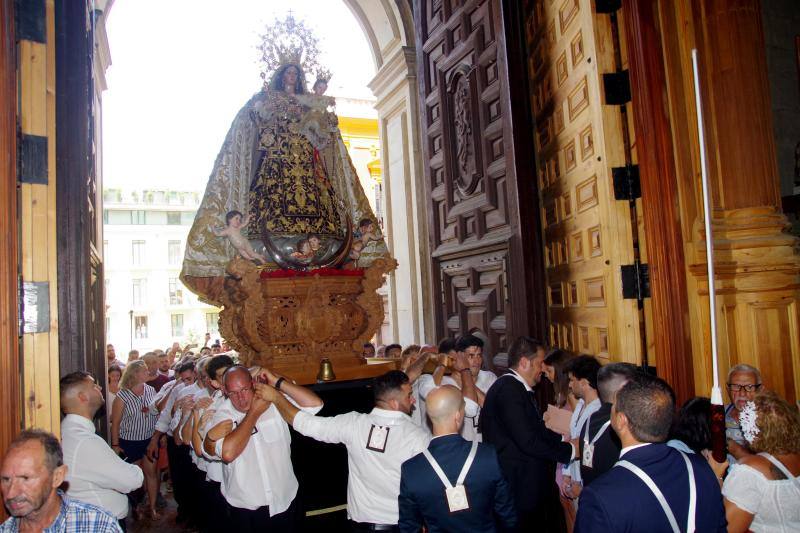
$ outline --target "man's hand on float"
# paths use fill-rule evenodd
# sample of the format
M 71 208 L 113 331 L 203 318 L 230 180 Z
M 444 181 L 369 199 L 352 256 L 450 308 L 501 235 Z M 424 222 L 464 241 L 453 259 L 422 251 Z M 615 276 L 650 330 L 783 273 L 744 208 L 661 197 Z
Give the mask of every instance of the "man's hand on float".
M 201 399 L 194 404 L 193 410 L 197 411 L 201 410 L 206 409 L 213 403 L 213 401 L 210 397 L 206 397 Z
M 249 411 L 258 416 L 264 413 L 269 407 L 271 403 L 263 399 L 257 394 L 256 394 L 253 400 Z

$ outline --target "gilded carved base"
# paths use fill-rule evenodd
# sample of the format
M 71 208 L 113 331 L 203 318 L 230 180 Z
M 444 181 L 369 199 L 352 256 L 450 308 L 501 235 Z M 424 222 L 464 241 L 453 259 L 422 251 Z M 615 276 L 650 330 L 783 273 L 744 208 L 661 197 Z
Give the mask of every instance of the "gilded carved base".
M 329 358 L 338 377 L 362 377 L 373 374 L 360 360 L 363 344 L 369 341 L 382 324 L 384 317 L 383 301 L 376 291 L 384 282 L 384 276 L 398 266 L 394 259 L 378 259 L 362 275 L 315 275 L 304 277 L 262 278 L 260 269 L 251 262 L 236 258 L 229 263 L 222 299 L 223 309 L 220 313 L 220 333 L 239 354 L 242 364 L 265 366 L 303 383 L 313 382 L 322 357 Z
M 788 226 L 787 218 L 771 206 L 716 212 L 713 225 L 715 251 L 716 305 L 720 363 L 720 383 L 724 383 L 728 368 L 739 363 L 749 363 L 761 369 L 766 386 L 792 402 L 800 397 L 800 315 L 797 310 L 800 299 L 800 256 L 797 249 L 798 239 L 785 232 Z M 689 267 L 690 324 L 702 324 L 692 328 L 693 351 L 702 357 L 695 356 L 695 378 L 698 394 L 709 395 L 712 377 L 708 301 L 708 289 L 702 221 L 697 221 L 694 233 L 697 237 L 692 250 L 687 251 L 687 258 L 693 259 Z

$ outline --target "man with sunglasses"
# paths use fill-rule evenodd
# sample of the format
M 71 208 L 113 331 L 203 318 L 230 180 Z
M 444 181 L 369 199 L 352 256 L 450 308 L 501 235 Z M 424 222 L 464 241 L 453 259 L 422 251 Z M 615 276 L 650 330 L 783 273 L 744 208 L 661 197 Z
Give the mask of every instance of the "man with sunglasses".
M 746 403 L 753 400 L 762 387 L 762 381 L 760 371 L 756 368 L 747 364 L 739 364 L 730 369 L 726 384 L 731 403 L 725 409 L 726 433 L 729 455 L 737 461 L 750 453 L 740 427 L 739 415 Z
M 226 397 L 215 413 L 204 441 L 204 450 L 213 457 L 221 459 L 224 464 L 221 491 L 230 506 L 230 530 L 239 532 L 262 531 L 293 531 L 296 525 L 294 519 L 297 510 L 294 501 L 299 486 L 293 471 L 290 450 L 291 439 L 288 426 L 274 405 L 254 394 L 254 380 L 247 368 L 237 365 L 228 369 L 223 376 L 222 384 Z M 314 392 L 265 370 L 257 377 L 281 393 L 300 410 L 313 415 L 320 411 L 324 403 Z

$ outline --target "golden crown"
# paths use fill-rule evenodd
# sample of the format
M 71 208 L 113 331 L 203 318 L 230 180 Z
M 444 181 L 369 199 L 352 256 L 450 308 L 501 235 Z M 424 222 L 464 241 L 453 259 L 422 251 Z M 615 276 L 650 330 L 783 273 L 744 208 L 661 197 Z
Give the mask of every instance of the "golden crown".
M 329 79 L 330 73 L 319 65 L 318 60 L 320 54 L 318 46 L 319 41 L 310 28 L 306 26 L 304 21 L 297 21 L 290 11 L 283 21 L 276 18 L 274 22 L 266 27 L 261 37 L 261 43 L 258 47 L 261 53 L 262 70 L 261 77 L 265 80 L 281 66 L 289 64 L 298 65 L 307 76 L 316 73 L 318 77 L 323 73 Z

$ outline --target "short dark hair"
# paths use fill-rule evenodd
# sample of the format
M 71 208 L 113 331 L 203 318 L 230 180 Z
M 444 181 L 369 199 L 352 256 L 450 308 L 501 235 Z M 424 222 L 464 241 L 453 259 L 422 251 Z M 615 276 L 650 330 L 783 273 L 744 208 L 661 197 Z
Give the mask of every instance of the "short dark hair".
M 359 222 L 358 226 L 360 227 L 358 228 L 363 228 L 371 224 L 375 224 L 373 220 L 369 218 L 362 218 Z
M 666 441 L 672 424 L 675 412 L 675 398 L 671 387 L 663 380 L 657 377 L 640 374 L 623 386 L 617 393 L 615 407 L 617 412 L 625 414 L 632 436 L 641 442 L 656 443 Z
M 670 438 L 680 440 L 695 452 L 699 454 L 706 449 L 711 449 L 710 413 L 711 405 L 710 399 L 706 397 L 695 397 L 684 403 L 673 423 L 670 433 Z
M 593 389 L 597 390 L 597 375 L 601 365 L 599 361 L 594 357 L 590 355 L 581 355 L 569 360 L 566 364 L 566 371 L 567 375 L 572 374 L 577 380 L 586 379 Z
M 391 395 L 399 391 L 403 385 L 409 383 L 409 378 L 405 373 L 399 370 L 392 370 L 380 376 L 375 377 L 373 381 L 373 389 L 375 401 L 384 400 L 388 400 Z
M 216 380 L 217 372 L 221 369 L 226 369 L 231 367 L 235 364 L 232 358 L 225 354 L 219 354 L 210 358 L 210 359 L 206 366 L 206 372 L 210 379 Z
M 232 210 L 226 213 L 225 219 L 226 225 L 229 224 L 234 217 L 238 216 L 243 218 L 244 216 L 241 211 L 236 210 Z
M 40 443 L 44 449 L 45 453 L 45 464 L 51 474 L 57 467 L 63 466 L 63 452 L 59 441 L 53 434 L 41 429 L 32 428 L 30 429 L 25 429 L 16 436 L 9 446 L 9 450 L 21 446 L 30 441 L 36 441 Z
M 388 353 L 390 350 L 394 349 L 398 349 L 402 351 L 402 346 L 399 344 L 395 344 L 397 343 L 393 344 L 390 344 L 385 347 L 385 349 L 384 353 Z
M 465 351 L 468 347 L 476 346 L 482 349 L 484 345 L 483 341 L 478 337 L 469 333 L 458 338 L 455 343 L 455 347 L 456 351 L 461 352 Z
M 455 339 L 451 338 L 445 338 L 440 341 L 438 345 L 438 349 L 439 353 L 442 353 L 446 354 L 450 352 L 455 350 L 456 343 Z
M 107 373 L 109 374 L 112 372 L 116 372 L 120 373 L 121 376 L 122 372 L 122 368 L 118 365 L 114 364 L 109 367 Z
M 375 349 L 375 345 L 369 342 L 368 342 L 363 344 L 363 348 L 371 347 L 371 348 Z
M 68 392 L 77 385 L 81 385 L 88 379 L 94 379 L 90 373 L 81 370 L 72 372 L 61 377 L 59 385 L 60 385 L 60 397 L 63 399 Z
M 601 401 L 607 403 L 611 403 L 615 394 L 624 384 L 624 382 L 630 381 L 642 372 L 634 365 L 630 363 L 619 362 L 606 364 L 599 369 L 597 376 L 597 388 Z
M 187 371 L 195 371 L 195 365 L 194 361 L 187 361 L 185 362 L 180 364 L 177 369 L 175 373 L 180 374 Z
M 518 367 L 519 363 L 522 358 L 532 359 L 540 348 L 544 350 L 544 344 L 541 342 L 531 337 L 525 336 L 519 336 L 511 344 L 508 351 L 508 368 L 513 369 Z

